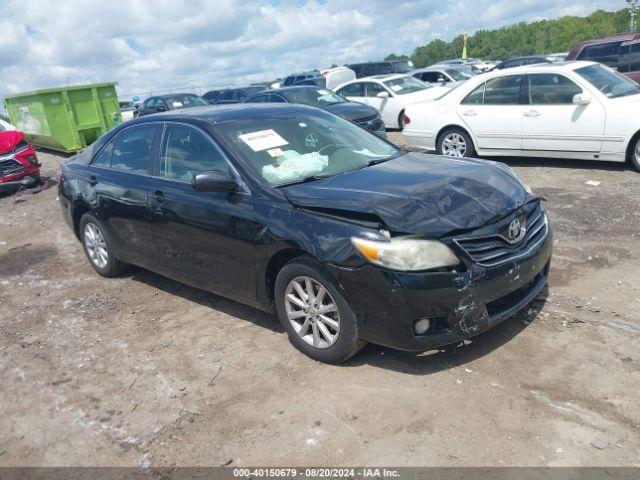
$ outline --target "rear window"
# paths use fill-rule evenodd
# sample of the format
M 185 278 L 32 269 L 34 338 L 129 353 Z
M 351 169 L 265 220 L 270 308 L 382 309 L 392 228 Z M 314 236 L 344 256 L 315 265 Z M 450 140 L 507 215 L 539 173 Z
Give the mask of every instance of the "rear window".
M 165 102 L 169 105 L 171 109 L 178 109 L 194 107 L 201 106 L 205 106 L 208 104 L 206 102 L 196 95 L 174 95 L 170 96 L 164 97 Z

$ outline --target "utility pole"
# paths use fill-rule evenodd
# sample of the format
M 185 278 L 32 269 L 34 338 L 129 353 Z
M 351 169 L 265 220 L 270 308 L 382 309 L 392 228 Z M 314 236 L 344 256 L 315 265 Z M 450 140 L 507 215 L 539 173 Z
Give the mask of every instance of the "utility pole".
M 636 26 L 637 4 L 637 0 L 626 0 L 629 5 L 630 15 L 630 29 L 631 33 L 636 31 Z

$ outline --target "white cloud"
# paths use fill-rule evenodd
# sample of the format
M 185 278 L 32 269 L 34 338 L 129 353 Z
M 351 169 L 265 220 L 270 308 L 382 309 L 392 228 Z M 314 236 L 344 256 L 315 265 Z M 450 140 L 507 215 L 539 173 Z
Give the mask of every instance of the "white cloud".
M 146 94 L 166 88 L 192 89 L 199 86 L 227 85 L 270 80 L 294 71 L 350 62 L 381 59 L 388 53 L 410 53 L 417 46 L 439 37 L 448 40 L 461 33 L 493 28 L 518 22 L 569 14 L 585 15 L 597 9 L 615 10 L 626 5 L 622 0 L 576 0 L 570 4 L 563 0 L 422 0 L 389 2 L 385 0 L 295 0 L 271 1 L 213 0 L 112 0 L 108 2 L 21 0 L 4 0 L 0 29 L 4 36 L 0 46 L 0 96 L 33 89 L 91 82 L 119 81 L 119 94 Z

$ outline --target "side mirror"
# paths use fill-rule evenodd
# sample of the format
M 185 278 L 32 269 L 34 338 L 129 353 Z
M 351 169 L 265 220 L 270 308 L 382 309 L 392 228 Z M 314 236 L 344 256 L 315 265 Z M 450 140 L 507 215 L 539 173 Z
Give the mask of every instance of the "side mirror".
M 440 76 L 439 78 L 438 76 L 438 83 L 443 86 L 445 86 L 447 82 L 444 76 Z
M 383 92 L 379 92 L 376 96 L 379 98 L 388 98 L 390 96 L 388 92 L 386 91 L 381 91 Z
M 590 95 L 586 93 L 582 93 L 580 94 L 576 94 L 573 98 L 573 104 L 582 105 L 587 105 L 591 103 L 592 99 Z
M 227 172 L 217 170 L 213 170 L 194 174 L 192 181 L 193 190 L 200 192 L 229 192 L 229 193 L 237 191 L 239 186 L 235 178 Z

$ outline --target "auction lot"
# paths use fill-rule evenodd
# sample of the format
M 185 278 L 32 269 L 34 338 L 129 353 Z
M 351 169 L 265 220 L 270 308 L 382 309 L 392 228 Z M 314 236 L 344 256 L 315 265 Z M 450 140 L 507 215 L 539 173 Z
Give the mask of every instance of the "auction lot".
M 52 187 L 42 193 L 0 197 L 0 466 L 116 465 L 121 466 L 225 465 L 410 466 L 640 466 L 640 175 L 625 165 L 594 162 L 513 159 L 506 162 L 542 197 L 555 232 L 555 248 L 549 288 L 525 311 L 459 348 L 416 355 L 370 345 L 342 367 L 313 362 L 290 345 L 276 317 L 136 268 L 116 280 L 101 278 L 91 268 L 80 245 L 62 219 L 56 199 L 55 174 L 64 157 L 40 151 L 43 177 L 48 177 Z M 391 133 L 392 140 L 401 143 L 401 134 Z

